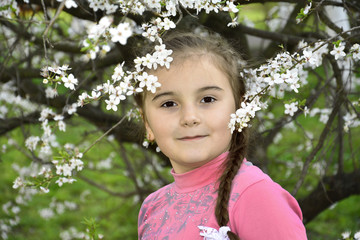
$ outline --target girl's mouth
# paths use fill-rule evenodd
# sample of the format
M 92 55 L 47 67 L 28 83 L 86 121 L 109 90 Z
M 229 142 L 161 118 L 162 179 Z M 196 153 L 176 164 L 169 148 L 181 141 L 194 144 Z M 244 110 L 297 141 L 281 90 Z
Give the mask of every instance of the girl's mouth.
M 194 136 L 187 136 L 180 138 L 179 139 L 179 140 L 186 141 L 190 141 L 199 140 L 204 138 L 208 135 L 198 135 Z

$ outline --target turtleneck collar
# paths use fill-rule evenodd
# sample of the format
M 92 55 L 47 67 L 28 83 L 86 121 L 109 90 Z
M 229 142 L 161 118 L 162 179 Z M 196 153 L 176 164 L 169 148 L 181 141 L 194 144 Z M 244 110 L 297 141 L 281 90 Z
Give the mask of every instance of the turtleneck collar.
M 190 192 L 205 186 L 216 181 L 221 173 L 220 169 L 221 165 L 228 155 L 228 151 L 220 155 L 214 159 L 205 164 L 200 167 L 185 173 L 179 174 L 175 173 L 172 168 L 171 173 L 175 179 L 174 186 L 175 191 L 179 193 L 183 193 Z

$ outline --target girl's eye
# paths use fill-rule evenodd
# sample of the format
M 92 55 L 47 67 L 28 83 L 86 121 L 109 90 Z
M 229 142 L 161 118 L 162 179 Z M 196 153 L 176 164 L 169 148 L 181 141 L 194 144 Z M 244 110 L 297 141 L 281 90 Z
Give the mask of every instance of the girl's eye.
M 204 97 L 201 101 L 203 103 L 211 103 L 216 101 L 217 100 L 213 97 L 207 96 L 208 97 Z
M 177 105 L 175 102 L 171 101 L 168 101 L 164 103 L 160 106 L 166 108 L 178 106 Z

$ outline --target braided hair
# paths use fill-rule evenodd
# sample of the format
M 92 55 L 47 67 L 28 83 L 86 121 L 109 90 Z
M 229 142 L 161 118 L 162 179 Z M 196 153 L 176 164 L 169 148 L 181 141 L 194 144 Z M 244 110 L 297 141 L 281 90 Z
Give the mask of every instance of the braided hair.
M 235 102 L 236 109 L 240 108 L 241 102 L 245 93 L 245 86 L 244 81 L 240 75 L 241 68 L 239 62 L 241 58 L 235 49 L 224 39 L 217 35 L 211 35 L 204 37 L 197 34 L 189 33 L 172 33 L 163 39 L 167 49 L 173 50 L 172 56 L 173 58 L 173 64 L 184 61 L 189 57 L 196 55 L 205 55 L 210 58 L 213 64 L 226 75 L 231 86 Z M 226 226 L 229 221 L 229 215 L 228 208 L 232 182 L 238 171 L 246 154 L 248 142 L 248 130 L 243 128 L 242 132 L 235 131 L 232 136 L 228 155 L 223 164 L 223 172 L 218 181 L 218 195 L 215 210 L 215 215 L 219 226 Z M 140 108 L 144 109 L 144 101 L 146 92 L 135 96 L 135 100 Z M 229 230 L 228 237 L 232 240 L 239 240 L 240 238 L 234 233 Z

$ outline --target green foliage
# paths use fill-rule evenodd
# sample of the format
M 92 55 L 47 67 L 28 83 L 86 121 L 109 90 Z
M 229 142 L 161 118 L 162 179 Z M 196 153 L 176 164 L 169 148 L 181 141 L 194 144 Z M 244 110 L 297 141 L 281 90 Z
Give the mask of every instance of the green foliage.
M 335 47 L 339 47 L 342 42 L 340 39 L 334 42 L 333 43 L 333 44 Z
M 319 122 L 319 116 L 300 116 L 297 120 L 297 124 L 286 127 L 279 133 L 279 140 L 275 140 L 268 149 L 266 167 L 271 177 L 277 182 L 290 192 L 300 176 L 306 157 L 309 155 L 310 151 L 318 142 L 312 141 L 305 136 L 319 136 L 324 125 L 324 123 Z M 347 231 L 354 233 L 360 229 L 360 213 L 359 196 L 353 196 L 333 205 L 332 207 L 323 212 L 312 221 L 306 225 L 309 239 L 319 240 L 338 239 L 341 237 L 341 233 Z M 331 175 L 336 173 L 337 169 L 333 163 L 328 168 L 324 168 L 328 162 L 332 160 L 334 155 L 338 154 L 338 147 L 336 152 L 330 150 L 337 144 L 337 140 L 335 136 L 325 142 L 324 150 L 318 153 L 312 163 L 304 182 L 303 186 L 295 197 L 299 198 L 304 197 L 313 189 L 317 186 L 319 179 L 326 175 Z M 345 158 L 344 167 L 345 171 L 351 171 L 358 157 L 351 156 L 352 148 L 360 145 L 360 138 L 353 138 L 360 135 L 360 129 L 355 129 L 344 135 L 344 160 Z M 324 68 L 320 67 L 315 70 L 316 74 L 309 74 L 307 88 L 304 88 L 299 97 L 307 95 L 315 86 L 318 76 L 325 76 Z M 271 112 L 277 115 L 282 115 L 284 110 L 283 103 L 274 104 L 277 100 L 273 99 Z M 317 107 L 321 108 L 326 107 L 327 103 L 326 99 L 322 97 L 313 108 Z M 300 107 L 305 105 L 305 99 L 299 103 Z M 285 102 L 293 102 L 291 96 Z M 335 131 L 336 123 L 331 131 Z M 302 126 L 301 128 L 296 126 Z
M 140 208 L 140 202 L 132 197 L 126 198 L 121 198 L 112 196 L 100 189 L 74 176 L 77 180 L 75 183 L 61 187 L 53 184 L 48 194 L 42 194 L 35 196 L 28 202 L 24 205 L 20 205 L 21 212 L 22 216 L 19 225 L 14 229 L 14 233 L 9 239 L 60 239 L 60 234 L 74 227 L 80 232 L 87 233 L 94 239 L 99 239 L 98 233 L 104 235 L 106 239 L 137 239 L 137 215 Z M 17 172 L 11 169 L 17 158 L 16 164 L 21 164 L 28 165 L 30 161 L 22 152 L 15 149 L 8 149 L 1 154 L 1 158 L 0 165 L 1 169 L 7 169 L 0 176 L 0 189 L 1 193 L 0 206 L 17 197 L 18 191 L 10 187 L 17 176 Z M 108 187 L 114 191 L 121 192 L 127 189 L 133 189 L 133 185 L 129 183 L 129 179 L 124 174 L 123 161 L 119 158 L 113 159 L 120 166 L 106 171 L 97 171 L 89 169 L 85 170 L 80 174 L 89 179 L 96 179 L 98 183 Z M 73 128 L 69 129 L 73 134 L 63 134 L 59 141 L 63 144 L 70 142 L 81 142 L 81 135 L 85 133 L 94 135 L 94 140 L 98 134 L 92 126 L 83 121 L 81 122 L 74 122 Z M 113 148 L 105 141 L 93 149 L 86 160 L 86 166 L 88 169 L 90 163 L 95 164 L 112 152 Z M 54 213 L 54 216 L 47 219 L 42 218 L 40 214 L 45 208 Z M 70 202 L 76 204 L 75 209 L 69 209 L 63 206 L 65 202 Z M 10 135 L 19 142 L 25 141 L 15 138 L 21 138 L 21 134 L 16 131 Z M 9 215 L 0 210 L 0 219 L 4 220 L 9 219 Z M 4 138 L 0 138 L 0 146 L 8 141 Z M 10 216 L 14 215 L 10 211 Z M 86 229 L 90 230 L 88 233 Z
M 323 212 L 312 221 L 306 226 L 308 230 L 309 234 L 308 238 L 314 240 L 339 239 L 339 232 L 349 231 L 353 233 L 359 231 L 360 227 L 360 206 L 359 204 L 360 200 L 360 196 L 354 196 L 335 204 L 329 209 Z

